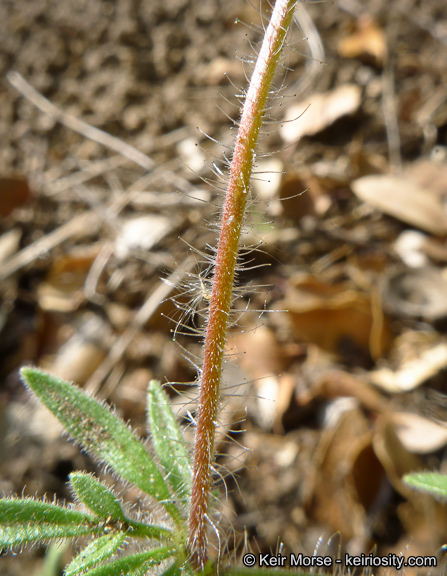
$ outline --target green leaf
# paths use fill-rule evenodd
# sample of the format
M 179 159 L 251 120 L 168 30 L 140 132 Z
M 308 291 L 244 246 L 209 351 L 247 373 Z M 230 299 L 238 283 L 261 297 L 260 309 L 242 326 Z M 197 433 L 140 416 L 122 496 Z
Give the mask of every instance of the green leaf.
M 161 576 L 198 576 L 198 572 L 194 570 L 189 562 L 185 560 L 180 560 L 178 557 L 162 574 Z M 200 576 L 207 576 L 208 572 L 205 570 L 200 572 Z M 218 574 L 218 570 L 214 570 L 213 574 Z
M 135 485 L 160 502 L 176 521 L 180 521 L 179 511 L 172 502 L 169 490 L 160 471 L 142 443 L 124 423 L 105 406 L 88 396 L 76 386 L 34 368 L 22 368 L 21 373 L 24 382 L 47 408 L 59 419 L 69 433 L 87 451 L 109 466 L 125 480 Z
M 417 473 L 406 475 L 403 479 L 405 483 L 411 487 L 438 497 L 447 498 L 447 475 L 434 472 L 426 472 L 422 473 Z
M 180 566 L 179 567 L 175 561 L 168 569 L 163 572 L 161 576 L 182 576 L 182 570 Z
M 168 481 L 171 485 L 176 496 L 180 498 L 183 504 L 188 504 L 191 492 L 192 474 L 189 456 L 181 431 L 172 410 L 168 397 L 158 382 L 153 380 L 149 383 L 148 396 L 148 418 L 153 444 Z
M 64 576 L 78 576 L 88 569 L 105 561 L 118 551 L 125 541 L 127 535 L 122 534 L 113 534 L 105 535 L 93 541 L 81 551 L 78 554 L 65 569 Z
M 48 548 L 46 552 L 45 557 L 43 568 L 38 572 L 37 576 L 60 576 L 63 564 L 62 563 L 63 556 L 67 549 L 67 544 L 63 545 L 52 543 Z
M 117 498 L 110 489 L 105 486 L 97 479 L 92 475 L 81 472 L 75 472 L 70 474 L 70 482 L 77 497 L 93 512 L 100 518 L 107 520 L 107 522 L 101 524 L 105 530 L 123 532 L 131 531 L 134 537 L 146 537 L 159 539 L 172 537 L 172 533 L 169 529 L 156 525 L 146 524 L 132 520 L 126 517 Z
M 164 547 L 124 557 L 84 572 L 85 576 L 115 576 L 119 575 L 134 576 L 146 576 L 149 569 L 172 557 L 173 553 L 172 548 Z
M 120 504 L 117 498 L 111 491 L 92 475 L 80 472 L 74 472 L 69 475 L 70 482 L 77 497 L 93 512 L 104 519 L 110 517 L 116 520 L 126 520 Z
M 93 518 L 85 514 L 50 503 L 29 498 L 8 498 L 0 500 L 0 548 L 8 548 L 34 541 L 41 541 L 56 538 L 66 538 L 94 533 L 100 529 L 95 523 Z
M 172 540 L 173 536 L 173 532 L 170 530 L 160 526 L 152 524 L 147 524 L 128 519 L 126 519 L 126 526 L 128 531 L 132 533 L 132 537 L 136 538 L 139 537 L 150 538 L 158 540 Z

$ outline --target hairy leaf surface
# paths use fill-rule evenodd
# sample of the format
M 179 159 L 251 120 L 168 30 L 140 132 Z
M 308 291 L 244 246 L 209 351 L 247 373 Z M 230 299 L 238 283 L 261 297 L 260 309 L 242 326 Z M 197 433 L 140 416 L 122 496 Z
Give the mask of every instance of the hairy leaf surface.
M 163 504 L 174 519 L 179 519 L 179 512 L 171 500 L 169 489 L 160 471 L 144 446 L 128 427 L 108 408 L 87 395 L 76 386 L 34 368 L 22 368 L 21 373 L 24 382 L 47 408 L 59 419 L 69 433 L 91 454 L 110 467 L 125 480 L 137 486 Z
M 404 478 L 405 483 L 414 488 L 438 497 L 447 498 L 447 475 L 434 472 L 425 472 L 421 473 L 417 473 L 406 475 Z
M 83 549 L 78 554 L 65 569 L 64 576 L 79 576 L 84 573 L 87 569 L 91 568 L 105 561 L 118 551 L 125 541 L 127 535 L 123 534 L 109 534 L 96 539 Z
M 74 472 L 69 475 L 70 482 L 78 498 L 82 502 L 93 512 L 97 515 L 103 518 L 113 517 L 113 519 L 126 520 L 120 504 L 117 498 L 111 491 L 92 475 L 80 472 Z
M 169 558 L 173 555 L 173 550 L 167 547 L 163 547 L 152 550 L 124 557 L 84 572 L 85 576 L 115 576 L 119 575 L 134 576 L 146 576 L 146 574 L 150 574 L 149 569 L 158 565 Z
M 171 408 L 168 397 L 158 382 L 153 380 L 149 383 L 148 398 L 148 418 L 153 444 L 168 481 L 172 487 L 176 495 L 186 505 L 189 501 L 191 490 L 192 474 L 189 456 L 181 431 Z
M 79 500 L 100 518 L 106 520 L 104 527 L 105 530 L 124 532 L 131 531 L 133 537 L 146 537 L 158 539 L 168 538 L 172 537 L 172 532 L 168 529 L 164 527 L 151 524 L 146 524 L 132 520 L 126 517 L 122 509 L 119 501 L 110 489 L 108 488 L 92 475 L 81 472 L 74 472 L 69 476 L 72 487 Z
M 92 517 L 77 511 L 43 501 L 34 500 L 30 498 L 8 498 L 0 500 L 0 548 L 8 548 L 31 542 L 59 538 L 74 537 L 97 532 L 99 529 Z

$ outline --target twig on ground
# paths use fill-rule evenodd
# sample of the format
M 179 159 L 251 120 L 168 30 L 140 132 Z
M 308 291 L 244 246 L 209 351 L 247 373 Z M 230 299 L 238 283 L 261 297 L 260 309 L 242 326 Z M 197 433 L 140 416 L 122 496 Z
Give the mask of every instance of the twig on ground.
M 27 99 L 43 112 L 62 124 L 67 127 L 89 139 L 97 142 L 131 160 L 146 170 L 152 170 L 155 165 L 154 161 L 138 150 L 118 138 L 112 136 L 60 110 L 45 98 L 36 90 L 17 72 L 10 72 L 7 74 L 7 78 L 11 85 L 15 88 Z
M 148 321 L 158 308 L 161 302 L 167 299 L 173 290 L 180 282 L 194 264 L 189 257 L 173 272 L 165 281 L 160 282 L 158 286 L 135 315 L 129 326 L 114 344 L 106 358 L 89 379 L 85 385 L 85 390 L 90 393 L 97 395 L 102 384 L 112 370 L 121 359 L 131 343 L 142 327 Z
M 305 8 L 304 3 L 299 3 L 295 9 L 294 20 L 302 32 L 309 52 L 309 56 L 306 60 L 306 67 L 305 72 L 296 83 L 291 86 L 287 93 L 302 98 L 309 95 L 315 88 L 317 82 L 324 68 L 323 65 L 325 61 L 325 51 L 321 37 L 311 17 Z
M 386 61 L 382 77 L 383 92 L 382 93 L 382 107 L 384 116 L 388 145 L 388 155 L 391 168 L 399 171 L 402 165 L 401 150 L 401 142 L 398 122 L 396 108 L 396 96 L 394 86 L 394 81 L 393 62 L 392 58 L 388 55 Z
M 90 234 L 100 222 L 96 213 L 90 212 L 79 214 L 52 232 L 23 249 L 12 257 L 1 266 L 0 271 L 0 281 L 5 279 L 23 267 L 31 263 L 68 239 L 78 234 L 81 234 L 88 230 Z
M 43 186 L 48 190 L 48 195 L 53 195 L 64 191 L 77 185 L 82 184 L 92 179 L 122 166 L 130 159 L 119 154 L 117 156 L 93 162 L 87 167 L 67 176 L 48 182 L 43 182 Z M 171 146 L 187 137 L 190 132 L 189 128 L 180 128 L 157 138 L 156 144 L 151 142 L 146 152 L 152 151 L 156 146 L 158 151 L 162 148 Z

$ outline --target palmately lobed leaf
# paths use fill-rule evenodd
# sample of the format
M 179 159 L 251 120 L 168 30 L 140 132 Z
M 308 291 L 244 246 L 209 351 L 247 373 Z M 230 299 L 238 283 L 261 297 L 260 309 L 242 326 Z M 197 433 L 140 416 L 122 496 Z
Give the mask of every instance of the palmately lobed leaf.
M 142 443 L 127 426 L 108 408 L 87 395 L 75 385 L 64 381 L 40 370 L 32 368 L 22 368 L 21 375 L 25 384 L 50 411 L 57 417 L 72 437 L 88 452 L 96 457 L 124 479 L 158 500 L 176 521 L 180 521 L 180 513 L 172 501 L 169 489 L 160 471 Z
M 34 500 L 30 498 L 6 498 L 0 500 L 0 548 L 10 548 L 31 542 L 42 541 L 55 538 L 60 539 L 96 533 L 100 530 L 93 517 L 71 509 L 65 508 L 49 502 Z
M 158 382 L 153 380 L 149 383 L 148 396 L 148 421 L 154 447 L 167 479 L 177 497 L 182 501 L 184 505 L 188 504 L 191 492 L 192 474 L 189 455 L 181 431 L 171 407 L 168 397 Z

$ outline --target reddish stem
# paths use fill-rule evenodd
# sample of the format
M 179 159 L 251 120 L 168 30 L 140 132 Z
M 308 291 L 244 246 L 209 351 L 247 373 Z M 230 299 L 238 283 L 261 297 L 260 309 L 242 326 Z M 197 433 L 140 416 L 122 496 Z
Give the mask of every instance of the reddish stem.
M 248 196 L 256 145 L 271 84 L 281 50 L 293 13 L 296 0 L 277 0 L 263 42 L 252 77 L 243 108 L 231 164 L 229 180 L 221 222 L 221 228 L 217 251 L 204 347 L 204 359 L 200 380 L 199 405 L 194 450 L 193 481 L 189 522 L 189 548 L 193 565 L 198 569 L 203 568 L 207 560 L 207 550 L 208 508 L 212 477 L 211 471 L 214 458 L 214 441 L 219 402 L 219 392 L 227 329 L 230 312 L 233 286 L 243 219 Z

